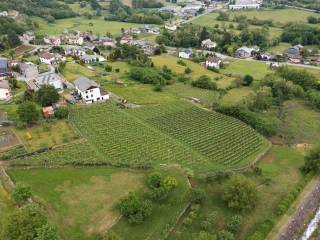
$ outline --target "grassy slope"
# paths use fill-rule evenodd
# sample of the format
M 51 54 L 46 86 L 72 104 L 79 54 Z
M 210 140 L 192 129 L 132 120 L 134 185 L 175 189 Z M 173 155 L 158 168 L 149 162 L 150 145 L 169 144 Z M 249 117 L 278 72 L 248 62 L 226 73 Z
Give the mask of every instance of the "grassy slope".
M 227 94 L 223 96 L 221 103 L 224 105 L 228 105 L 228 106 L 237 104 L 239 103 L 251 94 L 253 91 L 251 88 L 247 87 L 244 87 L 240 88 L 234 88 L 230 90 L 229 90 Z
M 303 164 L 303 156 L 295 150 L 288 147 L 273 147 L 267 156 L 262 159 L 258 166 L 262 168 L 263 173 L 263 177 L 256 177 L 252 175 L 247 175 L 255 182 L 258 187 L 259 197 L 256 208 L 251 212 L 247 213 L 243 213 L 244 220 L 244 224 L 241 228 L 240 233 L 236 237 L 237 240 L 247 239 L 248 235 L 254 231 L 256 227 L 266 219 L 276 219 L 274 212 L 283 196 L 292 189 L 295 184 L 302 178 L 298 168 Z M 223 191 L 223 184 L 217 183 L 204 184 L 202 181 L 193 183 L 207 192 L 208 198 L 200 209 L 199 215 L 194 221 L 191 226 L 186 228 L 180 223 L 178 227 L 175 231 L 169 238 L 171 240 L 191 240 L 192 233 L 200 232 L 200 222 L 205 219 L 205 217 L 214 212 L 217 214 L 217 220 L 213 228 L 208 230 L 212 232 L 216 233 L 224 228 L 231 216 L 240 213 L 228 209 L 221 198 Z M 261 184 L 265 178 L 270 178 L 273 183 L 269 186 Z
M 13 201 L 0 183 L 0 233 L 1 233 L 3 225 L 5 221 L 5 220 L 8 216 L 14 209 L 15 205 Z

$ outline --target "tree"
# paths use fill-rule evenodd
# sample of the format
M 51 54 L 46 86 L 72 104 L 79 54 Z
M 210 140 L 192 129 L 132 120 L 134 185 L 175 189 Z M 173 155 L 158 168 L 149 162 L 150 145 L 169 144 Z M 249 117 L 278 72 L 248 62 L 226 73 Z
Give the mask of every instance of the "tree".
M 61 108 L 56 109 L 54 114 L 56 118 L 61 119 L 67 118 L 69 113 L 69 112 L 68 108 L 64 107 L 59 107 Z
M 18 183 L 14 189 L 12 193 L 13 198 L 17 201 L 25 201 L 32 197 L 31 188 L 32 187 L 19 183 Z
M 39 119 L 40 113 L 35 103 L 31 102 L 27 102 L 20 104 L 17 110 L 17 115 L 18 113 L 19 120 L 26 124 L 30 124 L 29 125 L 33 124 Z
M 303 169 L 303 171 L 307 173 L 312 172 L 310 173 L 320 174 L 320 146 L 317 146 L 311 150 L 305 157 L 305 163 L 302 169 Z
M 37 237 L 33 239 L 35 240 L 57 240 L 59 239 L 57 229 L 54 227 L 48 224 L 46 224 L 40 227 L 41 228 L 36 229 L 36 233 Z
M 213 235 L 205 231 L 200 231 L 199 233 L 195 234 L 192 235 L 192 239 L 195 240 L 216 240 L 216 237 Z
M 234 217 L 233 215 L 230 221 L 227 225 L 227 229 L 232 233 L 236 233 L 239 229 L 241 226 L 243 222 L 243 220 L 242 216 L 238 215 L 234 215 Z
M 131 224 L 138 224 L 142 223 L 145 219 L 147 217 L 151 215 L 152 211 L 152 204 L 149 200 L 144 200 L 144 201 L 140 199 L 133 193 L 128 193 L 130 194 L 126 197 L 121 199 L 119 203 L 118 202 L 118 207 L 123 215 L 128 218 L 128 222 Z
M 34 240 L 37 236 L 37 230 L 47 223 L 47 220 L 43 211 L 38 204 L 33 203 L 24 206 L 16 210 L 9 216 L 8 220 L 4 226 L 3 230 L 2 239 L 11 240 Z
M 53 103 L 57 102 L 59 99 L 59 95 L 57 91 L 54 87 L 55 86 L 48 85 L 45 85 L 41 86 L 37 93 L 37 95 L 36 97 L 38 102 L 43 106 L 49 106 Z
M 309 16 L 307 19 L 308 21 L 308 23 L 313 24 L 317 24 L 318 23 L 318 19 L 317 18 L 313 16 Z
M 17 46 L 21 45 L 21 42 L 17 33 L 11 30 L 9 30 L 7 36 L 8 46 L 11 48 L 17 47 Z
M 251 75 L 245 75 L 243 78 L 243 86 L 250 86 L 254 79 L 253 78 Z
M 233 175 L 227 182 L 225 185 L 225 190 L 223 194 L 223 198 L 226 202 L 229 208 L 230 208 L 241 211 L 245 210 L 249 210 L 253 209 L 257 200 L 257 191 L 255 186 L 253 182 L 249 179 L 243 175 Z
M 218 240 L 234 240 L 234 235 L 231 233 L 227 231 L 223 230 L 219 232 L 218 236 Z
M 205 191 L 204 191 L 201 189 L 192 188 L 191 191 L 191 202 L 198 204 L 203 203 L 205 201 L 206 197 Z
M 211 81 L 211 80 L 207 75 L 203 75 L 201 76 L 196 80 L 191 82 L 192 86 L 205 89 L 212 90 L 216 90 L 217 88 L 217 84 L 215 82 Z

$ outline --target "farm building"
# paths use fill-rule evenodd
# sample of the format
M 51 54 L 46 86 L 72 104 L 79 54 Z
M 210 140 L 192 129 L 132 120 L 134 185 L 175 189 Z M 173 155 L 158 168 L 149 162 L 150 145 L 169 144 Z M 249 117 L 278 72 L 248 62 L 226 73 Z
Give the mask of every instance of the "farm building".
M 222 62 L 220 58 L 216 56 L 211 56 L 206 60 L 205 64 L 207 68 L 212 68 L 219 69 L 220 67 L 220 65 Z
M 96 82 L 85 77 L 80 77 L 74 81 L 75 86 L 76 90 L 76 95 L 80 97 L 83 101 L 84 103 L 88 104 L 98 102 L 103 102 L 109 99 L 110 97 L 108 93 L 103 93 L 105 92 L 101 91 L 100 87 Z

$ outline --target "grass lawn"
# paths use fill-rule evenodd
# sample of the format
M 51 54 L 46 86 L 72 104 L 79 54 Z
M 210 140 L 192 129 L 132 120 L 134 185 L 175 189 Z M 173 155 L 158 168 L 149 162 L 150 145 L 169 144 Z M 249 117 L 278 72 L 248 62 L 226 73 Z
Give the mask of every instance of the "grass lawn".
M 50 221 L 57 225 L 62 238 L 70 240 L 80 239 L 85 240 L 95 240 L 94 234 L 103 233 L 109 229 L 117 220 L 120 216 L 119 211 L 115 208 L 115 204 L 123 197 L 129 193 L 137 191 L 142 192 L 144 185 L 145 171 L 138 171 L 108 168 L 62 168 L 58 169 L 47 169 L 13 170 L 8 172 L 15 182 L 22 182 L 30 185 L 34 194 L 46 207 Z M 122 219 L 113 229 L 121 235 L 130 236 L 123 239 L 147 239 L 147 236 L 154 236 L 154 239 L 159 239 L 167 225 L 172 223 L 186 203 L 186 195 L 188 191 L 188 186 L 185 177 L 177 170 L 166 170 L 170 175 L 174 175 L 178 181 L 179 185 L 167 202 L 160 204 L 154 204 L 153 213 L 143 224 L 136 226 L 130 226 L 125 219 Z
M 56 121 L 42 123 L 42 124 L 34 126 L 30 128 L 20 130 L 15 128 L 14 131 L 22 142 L 26 147 L 28 151 L 33 151 L 45 147 L 50 147 L 61 144 L 69 142 L 78 138 L 79 137 L 75 131 L 66 120 L 57 121 Z
M 234 88 L 230 90 L 229 90 L 227 94 L 223 96 L 222 100 L 222 104 L 227 106 L 239 104 L 243 100 L 252 93 L 253 93 L 253 90 L 251 88 L 245 87 L 241 87 L 243 88 Z
M 284 117 L 283 123 L 280 129 L 280 133 L 284 138 L 287 143 L 294 143 L 320 144 L 320 112 L 315 110 L 310 107 L 305 105 L 302 101 L 295 100 L 285 102 L 283 107 Z
M 279 45 L 272 47 L 271 46 L 268 50 L 275 54 L 283 54 L 284 51 L 292 45 L 288 43 L 284 43 L 282 42 L 280 43 L 279 44 Z
M 87 13 L 89 13 L 93 15 L 93 17 L 96 13 L 91 7 L 89 3 L 88 2 L 84 8 L 82 8 L 80 7 L 80 3 L 75 3 L 73 4 L 68 4 L 73 11 L 81 15 L 83 15 Z
M 219 95 L 217 92 L 209 90 L 202 89 L 194 87 L 193 87 L 189 84 L 180 83 L 176 83 L 168 86 L 164 89 L 166 93 L 174 95 L 180 98 L 184 98 L 193 97 L 200 99 L 202 105 L 209 108 L 212 107 L 213 102 L 218 99 Z
M 267 73 L 272 73 L 273 71 L 269 69 L 268 65 L 264 62 L 252 61 L 242 60 L 240 59 L 230 60 L 230 65 L 221 70 L 221 72 L 227 74 L 231 74 L 234 76 L 243 76 L 247 74 L 251 75 L 255 80 L 259 80 L 263 78 Z
M 69 81 L 72 82 L 81 76 L 84 76 L 89 78 L 95 76 L 96 74 L 94 71 L 85 66 L 75 63 L 67 63 L 63 73 L 64 77 Z
M 129 225 L 125 218 L 121 219 L 119 223 L 112 229 L 124 239 L 136 240 L 151 239 L 163 239 L 169 228 L 175 224 L 177 217 L 186 206 L 188 202 L 188 196 L 189 188 L 187 183 L 187 179 L 184 175 L 179 172 L 175 170 L 169 170 L 170 175 L 174 175 L 178 182 L 178 187 L 173 191 L 168 199 L 162 202 L 153 205 L 153 211 L 151 216 L 143 223 L 135 226 Z
M 237 240 L 247 239 L 249 235 L 253 233 L 256 227 L 258 227 L 265 219 L 277 220 L 278 218 L 275 214 L 275 210 L 278 206 L 279 201 L 302 179 L 299 168 L 303 163 L 303 156 L 296 150 L 288 147 L 275 146 L 271 150 L 261 161 L 258 165 L 262 170 L 263 174 L 261 177 L 257 177 L 250 174 L 247 175 L 256 183 L 259 194 L 258 202 L 255 209 L 248 213 L 246 212 L 241 215 L 243 215 L 244 223 L 236 237 Z M 217 219 L 214 227 L 209 229 L 208 232 L 216 233 L 225 227 L 232 215 L 239 214 L 240 213 L 227 208 L 221 197 L 225 186 L 221 183 L 215 182 L 208 184 L 195 181 L 193 184 L 205 190 L 208 196 L 205 202 L 200 208 L 199 214 L 190 226 L 185 227 L 181 222 L 169 238 L 171 240 L 191 240 L 192 233 L 196 233 L 201 230 L 200 223 L 208 216 L 212 213 L 215 213 Z M 271 178 L 271 185 L 264 184 L 264 179 Z
M 154 62 L 155 66 L 157 66 L 161 67 L 165 65 L 167 66 L 175 72 L 179 74 L 183 74 L 185 69 L 188 67 L 192 70 L 190 77 L 194 80 L 198 78 L 202 75 L 207 75 L 219 81 L 217 83 L 220 88 L 224 88 L 228 87 L 232 83 L 234 79 L 230 77 L 227 77 L 221 74 L 213 72 L 209 70 L 208 70 L 199 64 L 193 62 L 188 60 L 183 59 L 183 60 L 186 64 L 186 66 L 182 66 L 176 62 L 180 59 L 178 58 L 173 56 L 165 55 L 160 55 L 162 56 L 158 56 L 152 57 L 152 61 Z
M 0 233 L 1 233 L 3 229 L 2 228 L 5 222 L 5 219 L 7 219 L 10 213 L 14 211 L 15 205 L 14 201 L 10 198 L 10 196 L 6 191 L 0 183 Z
M 65 30 L 91 31 L 95 34 L 106 35 L 107 32 L 111 33 L 111 34 L 116 36 L 121 34 L 121 28 L 128 29 L 134 27 L 143 26 L 140 24 L 128 23 L 112 21 L 106 21 L 101 17 L 96 17 L 90 20 L 84 17 L 78 17 L 76 18 L 69 18 L 65 19 L 57 20 L 53 23 L 50 24 L 42 19 L 38 18 L 33 18 L 39 25 L 38 34 L 49 35 L 56 35 L 60 34 Z
M 14 104 L 0 104 L 0 112 L 6 112 L 7 114 L 8 121 L 9 120 L 16 120 L 17 118 L 18 117 L 16 112 L 18 108 L 18 105 Z

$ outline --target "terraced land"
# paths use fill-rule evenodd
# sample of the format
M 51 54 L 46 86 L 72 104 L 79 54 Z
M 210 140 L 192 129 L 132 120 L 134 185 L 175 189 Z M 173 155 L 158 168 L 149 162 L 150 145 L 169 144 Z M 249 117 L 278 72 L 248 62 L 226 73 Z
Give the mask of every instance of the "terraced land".
M 71 109 L 71 120 L 80 131 L 87 142 L 53 150 L 27 158 L 11 161 L 15 165 L 34 165 L 38 166 L 53 165 L 100 165 L 104 164 L 123 167 L 143 167 L 158 166 L 162 164 L 178 164 L 192 169 L 197 172 L 202 172 L 242 166 L 253 160 L 258 153 L 266 147 L 266 140 L 252 129 L 238 120 L 213 112 L 201 109 L 187 102 L 178 101 L 173 103 L 162 105 L 155 105 L 132 109 L 121 109 L 111 103 L 93 105 L 89 106 L 76 106 Z

